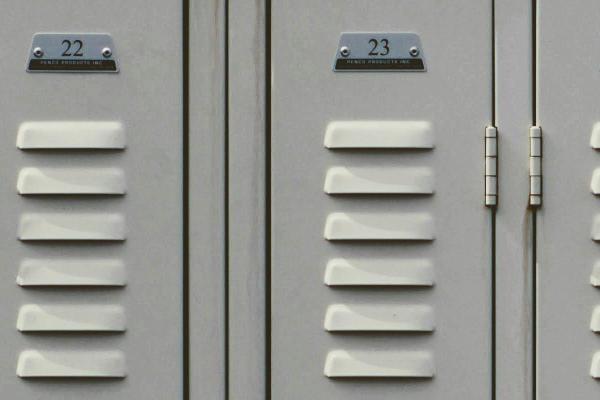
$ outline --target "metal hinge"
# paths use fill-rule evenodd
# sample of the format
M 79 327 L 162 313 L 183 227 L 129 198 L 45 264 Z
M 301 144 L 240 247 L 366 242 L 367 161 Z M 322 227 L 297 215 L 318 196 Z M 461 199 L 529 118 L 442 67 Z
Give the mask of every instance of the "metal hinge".
M 529 138 L 530 145 L 529 156 L 529 179 L 530 183 L 529 196 L 529 207 L 540 207 L 542 204 L 542 132 L 541 127 L 537 126 L 530 127 Z
M 497 164 L 498 147 L 497 144 L 497 128 L 492 126 L 487 126 L 485 132 L 485 206 L 489 207 L 493 207 L 497 206 L 498 198 L 498 187 Z

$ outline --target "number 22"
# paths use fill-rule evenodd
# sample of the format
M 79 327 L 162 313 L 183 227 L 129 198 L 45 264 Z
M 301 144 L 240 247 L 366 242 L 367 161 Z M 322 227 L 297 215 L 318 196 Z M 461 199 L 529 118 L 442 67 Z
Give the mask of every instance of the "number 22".
M 80 40 L 76 40 L 72 41 L 68 40 L 63 40 L 62 45 L 66 45 L 66 47 L 63 53 L 62 52 L 62 56 L 75 56 L 80 57 L 84 55 L 82 51 L 83 46 L 83 42 Z M 78 46 L 74 53 L 70 53 L 71 47 L 74 45 Z

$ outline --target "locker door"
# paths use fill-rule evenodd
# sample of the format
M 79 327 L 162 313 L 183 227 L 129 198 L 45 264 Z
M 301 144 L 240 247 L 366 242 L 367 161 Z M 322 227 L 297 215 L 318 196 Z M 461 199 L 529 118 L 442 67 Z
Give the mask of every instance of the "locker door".
M 538 391 L 540 399 L 593 398 L 600 394 L 599 382 L 593 378 L 600 378 L 600 298 L 600 197 L 600 109 L 598 105 L 598 93 L 600 89 L 600 59 L 597 23 L 600 17 L 600 3 L 592 0 L 578 0 L 566 3 L 556 0 L 546 0 L 538 3 L 538 60 L 537 64 L 538 96 L 538 121 L 543 133 L 544 204 L 538 213 L 537 238 L 538 303 L 537 330 L 537 349 Z
M 273 399 L 485 399 L 491 394 L 491 298 L 490 213 L 483 205 L 483 148 L 485 126 L 490 124 L 492 107 L 492 2 L 460 0 L 456 2 L 379 0 L 363 1 L 274 0 L 271 11 L 271 273 L 271 390 Z M 361 46 L 371 45 L 366 51 L 384 55 L 402 43 L 386 39 L 388 34 L 402 32 L 419 35 L 418 53 L 423 57 L 427 72 L 332 71 L 335 56 L 344 57 L 339 35 L 356 31 L 369 34 L 355 36 L 347 50 L 368 57 Z
M 0 271 L 0 392 L 5 399 L 176 399 L 182 396 L 182 129 L 181 2 L 176 0 L 34 1 L 5 0 L 0 3 L 0 34 L 5 54 L 0 60 L 0 124 L 2 131 L 0 150 L 1 241 L 2 267 Z M 73 72 L 73 68 L 111 67 L 116 59 L 120 72 Z M 45 36 L 50 41 L 31 43 L 35 33 L 68 33 L 61 40 Z M 26 68 L 59 68 L 72 72 L 26 72 Z M 88 37 L 86 33 L 109 34 L 112 39 Z M 90 58 L 101 61 L 79 63 Z

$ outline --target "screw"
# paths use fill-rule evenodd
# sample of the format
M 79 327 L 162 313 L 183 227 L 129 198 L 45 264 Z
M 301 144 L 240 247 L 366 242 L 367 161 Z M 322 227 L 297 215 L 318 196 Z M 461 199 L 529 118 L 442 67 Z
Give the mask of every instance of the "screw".
M 413 57 L 417 57 L 419 55 L 420 51 L 418 47 L 417 47 L 414 46 L 409 49 L 409 54 Z
M 102 49 L 102 55 L 106 58 L 108 58 L 112 56 L 112 50 L 110 48 L 106 47 Z
M 35 47 L 33 51 L 33 55 L 38 58 L 42 57 L 44 54 L 44 52 L 42 48 L 40 47 Z
M 350 54 L 350 49 L 346 46 L 342 46 L 340 50 L 340 55 L 341 53 L 342 57 L 348 57 Z

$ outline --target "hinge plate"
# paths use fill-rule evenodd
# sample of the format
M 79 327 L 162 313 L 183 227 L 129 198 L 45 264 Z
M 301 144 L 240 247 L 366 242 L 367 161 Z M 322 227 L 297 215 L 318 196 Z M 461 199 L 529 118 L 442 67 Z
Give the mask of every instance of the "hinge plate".
M 497 135 L 497 128 L 492 126 L 487 126 L 485 132 L 485 206 L 489 207 L 493 207 L 497 206 L 498 200 L 498 186 L 497 163 L 498 150 Z
M 529 206 L 534 207 L 540 207 L 542 203 L 542 132 L 541 127 L 537 126 L 530 127 L 529 138 L 529 179 L 530 183 L 529 194 Z

